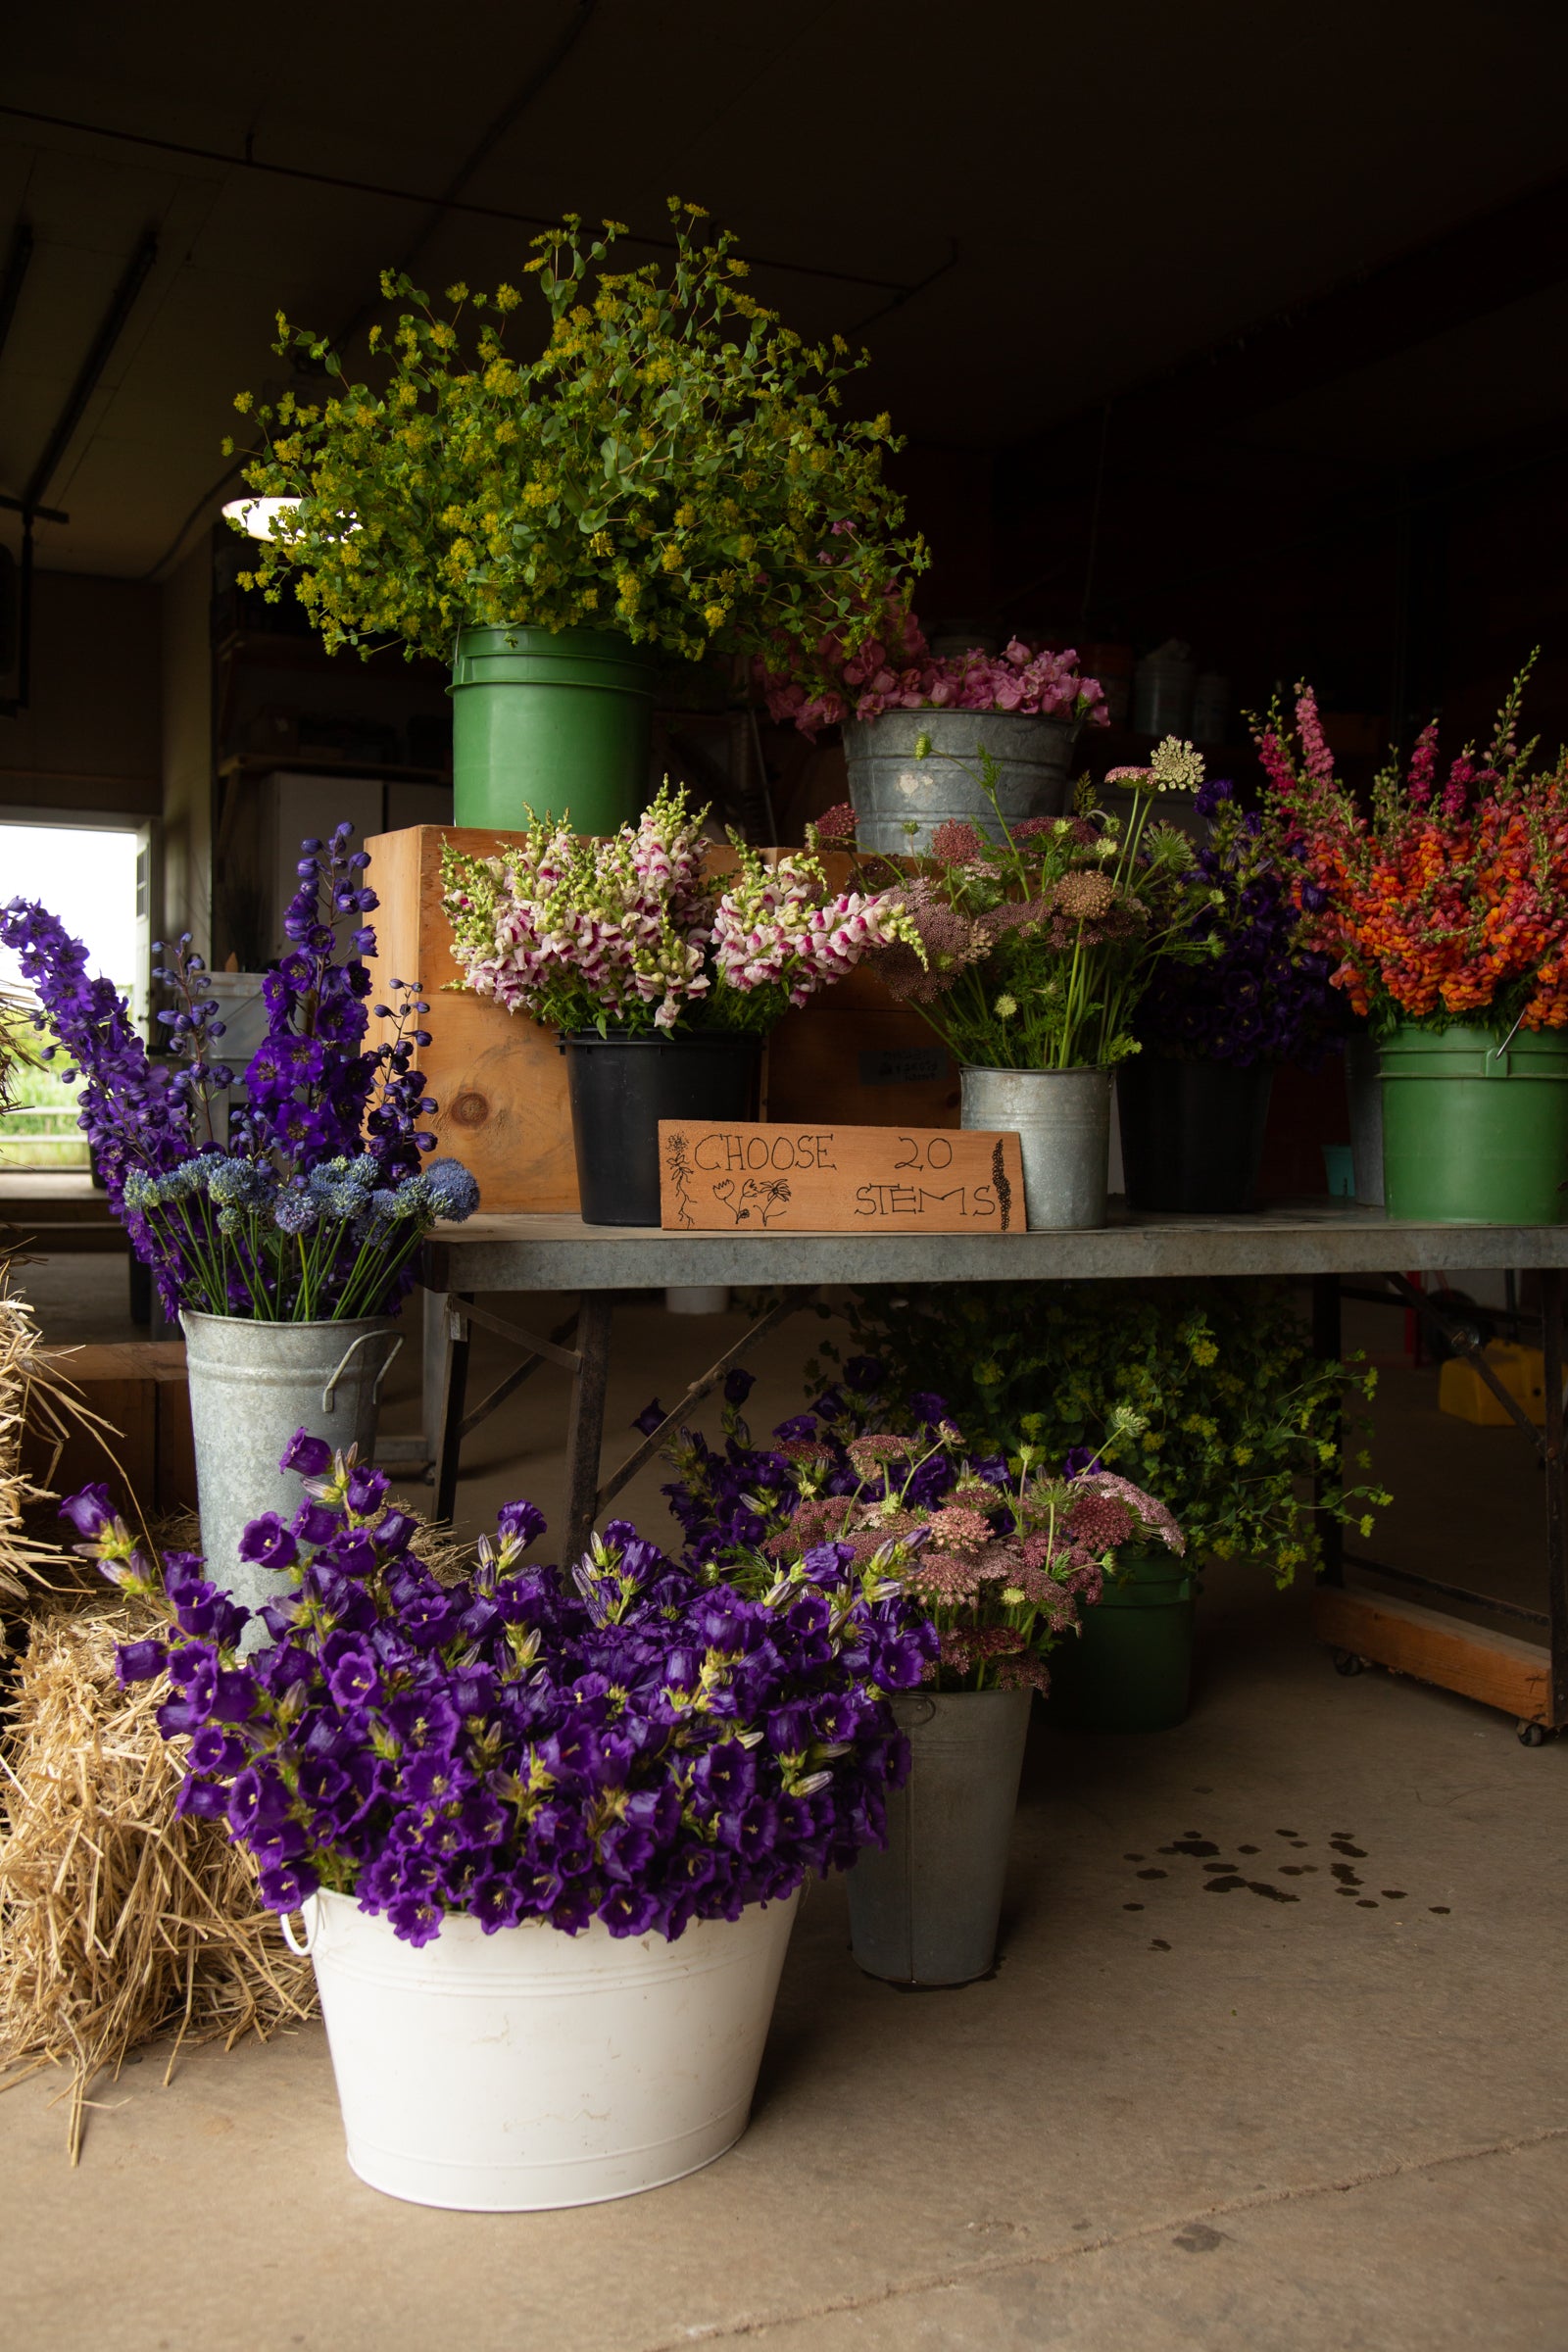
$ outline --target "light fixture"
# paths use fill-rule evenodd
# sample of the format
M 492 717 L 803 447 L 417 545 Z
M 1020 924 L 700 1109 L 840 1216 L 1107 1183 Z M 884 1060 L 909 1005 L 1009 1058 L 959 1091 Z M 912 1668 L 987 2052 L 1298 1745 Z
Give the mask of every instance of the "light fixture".
M 276 517 L 293 515 L 300 502 L 296 499 L 284 497 L 253 497 L 226 502 L 221 511 L 224 518 L 256 539 L 267 540 L 273 536 L 272 525 Z

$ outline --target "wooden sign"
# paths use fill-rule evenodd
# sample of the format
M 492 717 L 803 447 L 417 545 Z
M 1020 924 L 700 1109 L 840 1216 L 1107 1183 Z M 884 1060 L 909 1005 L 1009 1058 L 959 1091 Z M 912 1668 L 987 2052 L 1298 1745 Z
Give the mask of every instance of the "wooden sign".
M 1026 1225 L 1019 1141 L 1014 1133 L 838 1125 L 660 1121 L 662 1226 L 670 1230 L 742 1232 L 827 1231 L 1022 1232 Z

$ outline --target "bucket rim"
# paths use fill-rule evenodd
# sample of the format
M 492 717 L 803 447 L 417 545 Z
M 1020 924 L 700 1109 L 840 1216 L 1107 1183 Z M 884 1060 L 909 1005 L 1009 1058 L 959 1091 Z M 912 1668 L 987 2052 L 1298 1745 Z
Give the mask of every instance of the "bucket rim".
M 208 1326 L 226 1327 L 242 1326 L 278 1332 L 346 1331 L 356 1328 L 394 1330 L 399 1318 L 392 1313 L 358 1317 L 293 1319 L 233 1315 L 215 1315 L 203 1310 L 181 1305 L 178 1318 L 182 1326 L 189 1319 Z
M 1114 1078 L 1115 1064 L 1075 1064 L 1053 1068 L 976 1064 L 959 1060 L 960 1077 L 969 1074 L 1009 1079 L 1024 1078 L 1062 1079 L 1069 1078 Z
M 760 1052 L 764 1039 L 737 1033 L 728 1035 L 696 1033 L 672 1035 L 652 1031 L 627 1031 L 612 1029 L 603 1033 L 598 1030 L 559 1030 L 558 1045 L 564 1053 L 568 1047 L 645 1047 Z

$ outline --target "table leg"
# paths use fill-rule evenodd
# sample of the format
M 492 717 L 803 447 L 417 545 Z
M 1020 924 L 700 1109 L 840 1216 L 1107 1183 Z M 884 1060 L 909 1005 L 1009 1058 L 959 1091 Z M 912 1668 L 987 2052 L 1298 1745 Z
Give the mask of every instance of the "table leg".
M 449 1310 L 446 1293 L 421 1292 L 421 1397 L 420 1432 L 432 1472 L 445 1421 L 449 1353 Z
M 578 1368 L 574 1377 L 566 1446 L 566 1521 L 564 1562 L 568 1565 L 578 1560 L 587 1546 L 596 1512 L 613 1308 L 612 1296 L 607 1292 L 583 1292 L 577 1328 Z
M 1312 1277 L 1312 1348 L 1318 1358 L 1339 1362 L 1343 1355 L 1342 1306 L 1339 1274 L 1322 1274 Z M 1319 1532 L 1322 1554 L 1321 1582 L 1336 1588 L 1344 1585 L 1344 1530 L 1338 1517 L 1320 1519 Z M 1335 1459 L 1331 1474 L 1344 1481 L 1343 1410 L 1335 1416 Z M 1314 1494 L 1320 1498 L 1324 1481 L 1320 1475 L 1314 1475 Z
M 1568 1727 L 1568 1507 L 1565 1502 L 1563 1374 L 1564 1334 L 1562 1274 L 1557 1269 L 1543 1269 L 1540 1278 L 1544 1395 L 1544 1446 L 1549 1683 L 1548 1722 L 1555 1728 Z
M 444 1401 L 435 1470 L 435 1520 L 450 1526 L 455 1510 L 470 1340 L 469 1328 L 461 1311 L 469 1302 L 466 1294 L 438 1295 L 445 1339 Z

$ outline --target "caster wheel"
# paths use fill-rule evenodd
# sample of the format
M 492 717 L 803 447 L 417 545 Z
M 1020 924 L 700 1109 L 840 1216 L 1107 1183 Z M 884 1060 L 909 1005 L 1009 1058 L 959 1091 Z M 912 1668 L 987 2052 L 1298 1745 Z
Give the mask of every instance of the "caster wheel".
M 1521 1744 L 1530 1747 L 1538 1747 L 1544 1745 L 1547 1737 L 1545 1728 L 1542 1723 L 1531 1721 L 1521 1721 L 1517 1727 L 1517 1737 Z
M 1335 1671 L 1343 1677 L 1354 1676 L 1366 1671 L 1368 1662 L 1356 1653 L 1339 1647 L 1332 1652 Z

